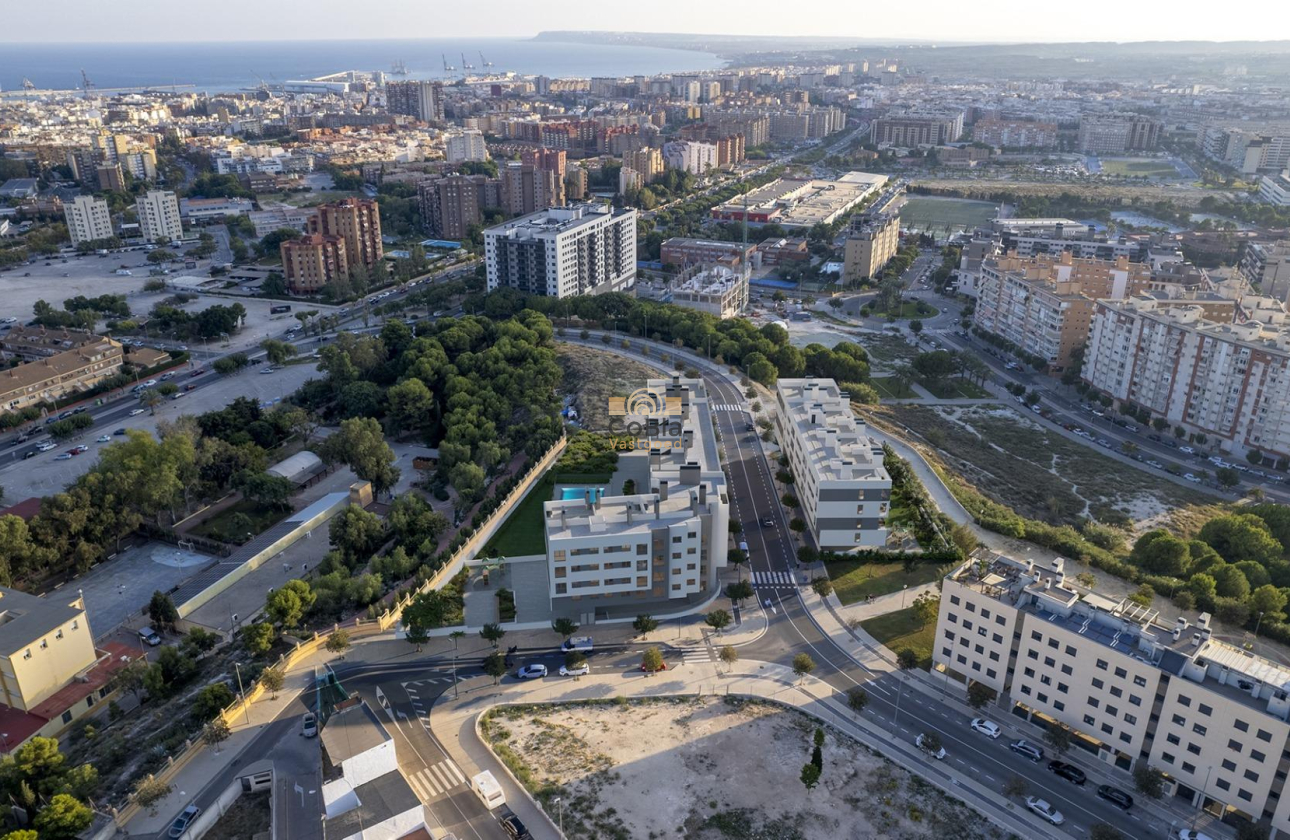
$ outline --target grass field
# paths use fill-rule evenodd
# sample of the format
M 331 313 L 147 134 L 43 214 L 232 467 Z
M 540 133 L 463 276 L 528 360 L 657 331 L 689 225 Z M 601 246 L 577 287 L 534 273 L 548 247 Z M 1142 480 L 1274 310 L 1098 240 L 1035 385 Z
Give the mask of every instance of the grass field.
M 902 225 L 919 230 L 957 228 L 971 228 L 988 223 L 998 215 L 998 206 L 991 202 L 962 199 L 914 196 L 907 200 L 900 211 Z
M 912 648 L 919 656 L 919 667 L 930 670 L 935 633 L 935 621 L 920 626 L 912 608 L 906 608 L 861 622 L 861 627 L 878 641 L 894 653 L 906 648 Z
M 890 399 L 900 399 L 915 398 L 921 396 L 911 388 L 897 381 L 895 377 L 875 377 L 870 380 L 870 384 L 878 391 L 880 397 Z
M 870 595 L 877 597 L 901 591 L 902 586 L 916 586 L 939 579 L 946 571 L 940 567 L 929 563 L 917 563 L 910 572 L 906 572 L 902 563 L 861 563 L 857 561 L 839 560 L 827 563 L 827 569 L 837 594 L 843 604 L 857 603 Z
M 519 556 L 540 554 L 545 551 L 543 520 L 543 503 L 552 499 L 554 488 L 554 477 L 548 474 L 532 488 L 485 547 L 485 552 L 493 551 L 502 556 Z
M 1111 158 L 1100 158 L 1099 160 L 1103 174 L 1124 177 L 1177 178 L 1179 174 L 1174 166 L 1165 160 L 1153 159 Z
M 919 383 L 936 397 L 942 399 L 955 399 L 959 398 L 984 399 L 990 396 L 986 391 L 976 384 L 967 380 L 959 378 L 949 378 L 936 383 L 932 383 L 925 381 Z
M 230 506 L 192 529 L 191 533 L 201 537 L 234 543 L 240 545 L 248 541 L 250 536 L 258 535 L 287 516 L 290 511 L 276 508 L 269 508 L 245 499 Z M 249 518 L 250 524 L 245 532 L 235 534 L 230 532 L 232 521 L 237 514 L 244 514 Z

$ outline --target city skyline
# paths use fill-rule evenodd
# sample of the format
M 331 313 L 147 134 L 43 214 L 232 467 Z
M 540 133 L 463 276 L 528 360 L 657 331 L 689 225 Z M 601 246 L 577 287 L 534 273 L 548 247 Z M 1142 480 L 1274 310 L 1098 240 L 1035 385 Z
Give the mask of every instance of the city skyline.
M 1238 41 L 1274 39 L 1252 37 L 1244 18 L 1164 16 L 1146 5 L 1139 8 L 1100 0 L 1085 5 L 1079 17 L 1034 17 L 1029 7 L 1013 1 L 996 8 L 996 14 L 976 19 L 951 14 L 955 7 L 943 0 L 925 4 L 919 25 L 911 27 L 905 9 L 877 6 L 866 9 L 863 19 L 847 25 L 848 8 L 835 0 L 812 3 L 810 13 L 784 19 L 781 6 L 771 0 L 752 0 L 736 18 L 720 7 L 702 8 L 671 1 L 655 5 L 654 26 L 641 27 L 641 17 L 633 11 L 573 0 L 562 20 L 575 21 L 583 28 L 607 32 L 678 33 L 749 37 L 854 37 L 858 43 L 889 40 L 950 43 L 1029 43 L 1156 41 Z M 530 37 L 540 32 L 558 28 L 544 8 L 509 2 L 482 24 L 473 11 L 435 8 L 432 13 L 408 0 L 386 2 L 384 14 L 371 15 L 368 8 L 331 0 L 315 3 L 312 15 L 302 19 L 290 3 L 233 0 L 224 6 L 227 13 L 203 23 L 203 38 L 190 39 L 185 22 L 156 0 L 144 0 L 128 20 L 89 0 L 68 0 L 56 38 L 41 24 L 48 11 L 36 5 L 9 10 L 10 32 L 19 35 L 0 43 L 116 43 L 287 40 L 326 40 L 344 32 L 346 40 L 399 38 L 423 25 L 425 38 Z M 273 37 L 249 37 L 240 12 L 254 15 L 258 32 L 273 33 Z M 1273 2 L 1254 3 L 1255 18 L 1263 11 L 1273 20 Z M 838 23 L 820 23 L 833 17 Z

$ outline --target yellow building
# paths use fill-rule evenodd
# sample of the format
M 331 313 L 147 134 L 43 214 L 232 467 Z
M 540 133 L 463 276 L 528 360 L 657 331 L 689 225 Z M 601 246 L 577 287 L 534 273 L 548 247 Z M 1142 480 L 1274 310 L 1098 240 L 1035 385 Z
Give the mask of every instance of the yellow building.
M 880 214 L 872 217 L 862 217 L 853 228 L 845 242 L 843 277 L 848 281 L 858 281 L 875 277 L 896 253 L 899 247 L 899 214 Z
M 14 709 L 31 711 L 97 662 L 97 657 L 82 598 L 40 598 L 16 590 L 0 587 L 0 702 Z
M 97 337 L 93 342 L 0 372 L 0 410 L 10 411 L 53 401 L 69 394 L 88 389 L 104 379 L 119 372 L 123 362 L 123 347 L 118 342 L 104 337 Z

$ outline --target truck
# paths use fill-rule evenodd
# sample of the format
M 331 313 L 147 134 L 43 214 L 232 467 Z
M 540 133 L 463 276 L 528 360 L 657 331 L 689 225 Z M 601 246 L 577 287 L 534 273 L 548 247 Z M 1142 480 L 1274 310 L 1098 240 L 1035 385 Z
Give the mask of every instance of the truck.
M 471 789 L 489 810 L 493 810 L 505 804 L 505 796 L 501 786 L 490 771 L 484 770 L 471 778 Z

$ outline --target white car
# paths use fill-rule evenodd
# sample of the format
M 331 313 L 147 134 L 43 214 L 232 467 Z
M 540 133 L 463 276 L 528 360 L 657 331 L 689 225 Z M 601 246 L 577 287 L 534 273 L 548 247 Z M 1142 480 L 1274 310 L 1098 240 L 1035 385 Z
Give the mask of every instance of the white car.
M 108 435 L 102 435 L 96 439 L 96 443 L 105 443 L 110 442 L 112 436 Z
M 149 379 L 144 383 L 144 387 L 152 387 L 158 385 L 158 380 L 154 379 Z
M 1179 840 L 1213 840 L 1213 838 L 1206 834 L 1190 829 L 1183 829 L 1179 831 L 1178 836 Z
M 997 724 L 991 721 L 984 719 L 978 718 L 971 721 L 971 728 L 993 739 L 999 738 L 1001 734 L 1001 727 Z
M 535 679 L 547 677 L 547 666 L 543 664 L 538 663 L 523 666 L 516 672 L 516 676 L 520 679 Z
M 915 740 L 916 746 L 932 757 L 938 759 L 944 759 L 947 754 L 943 746 L 938 747 L 935 751 L 924 745 L 926 736 L 925 734 L 919 734 Z
M 129 416 L 133 417 L 134 416 L 142 415 L 145 411 L 145 409 L 135 409 L 129 412 Z
M 589 664 L 585 663 L 573 668 L 565 666 L 560 667 L 559 672 L 561 676 L 577 676 L 588 675 L 590 670 Z
M 1064 816 L 1045 800 L 1036 798 L 1028 795 L 1025 799 L 1027 807 L 1054 825 L 1060 825 L 1064 823 Z
M 1183 446 L 1178 448 L 1180 453 L 1187 454 L 1195 454 L 1194 448 L 1190 446 Z
M 41 443 L 37 445 L 37 450 L 41 452 L 45 452 L 54 449 L 56 445 L 51 442 L 47 441 Z
M 1193 474 L 1192 473 L 1188 473 L 1183 476 L 1185 480 L 1195 483 L 1200 483 L 1201 479 Z

